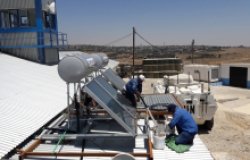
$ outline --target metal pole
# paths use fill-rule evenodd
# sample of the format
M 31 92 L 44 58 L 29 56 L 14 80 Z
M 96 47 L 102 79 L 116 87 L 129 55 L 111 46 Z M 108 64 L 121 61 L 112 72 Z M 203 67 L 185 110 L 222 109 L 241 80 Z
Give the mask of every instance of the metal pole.
M 177 74 L 177 84 L 179 84 L 179 74 Z
M 133 77 L 134 79 L 134 72 L 135 68 L 134 64 L 134 60 L 135 56 L 134 58 L 135 50 L 135 34 L 136 32 L 134 26 L 133 29 L 133 67 L 132 71 Z
M 192 41 L 191 52 L 192 56 L 191 54 L 192 62 L 193 65 L 193 59 L 194 49 L 194 45 L 195 41 L 193 39 Z
M 190 84 L 191 83 L 190 76 L 190 71 L 188 74 L 188 83 Z
M 67 108 L 68 116 L 67 114 L 68 122 L 68 126 L 67 126 L 69 130 L 70 125 L 69 127 L 70 113 L 70 105 L 69 107 L 70 101 L 69 103 L 70 99 L 70 94 L 69 96 L 70 92 L 69 89 L 70 91 L 69 87 L 69 83 L 67 83 Z
M 208 92 L 210 92 L 210 71 L 208 69 Z

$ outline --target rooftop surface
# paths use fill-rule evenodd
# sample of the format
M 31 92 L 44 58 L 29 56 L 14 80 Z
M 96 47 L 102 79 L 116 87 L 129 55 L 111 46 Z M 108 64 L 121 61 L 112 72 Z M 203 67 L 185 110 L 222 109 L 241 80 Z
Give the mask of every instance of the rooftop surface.
M 66 85 L 60 78 L 57 72 L 57 66 L 50 66 L 42 65 L 10 56 L 0 53 L 0 77 L 1 81 L 0 86 L 0 140 L 0 158 L 16 147 L 20 143 L 24 141 L 28 137 L 35 132 L 46 123 L 65 108 L 67 103 L 66 90 Z
M 59 77 L 57 70 L 57 65 L 51 66 L 43 65 L 4 54 L 0 52 L 0 77 L 1 81 L 0 86 L 0 140 L 0 159 L 7 154 L 17 146 L 38 130 L 59 113 L 67 107 L 66 83 Z M 112 68 L 119 63 L 115 61 L 111 60 L 108 66 Z
M 0 54 L 1 91 L 0 92 L 0 139 L 1 137 L 0 146 L 0 156 L 1 158 L 39 129 L 61 111 L 66 108 L 67 101 L 66 92 L 66 84 L 59 78 L 57 71 L 57 66 L 46 66 L 35 63 L 10 56 L 4 54 Z M 178 154 L 168 149 L 166 146 L 164 150 L 153 150 L 154 158 L 157 159 L 181 159 L 185 158 L 192 159 L 199 159 L 203 157 L 202 159 L 213 159 L 206 147 L 199 138 L 199 136 L 196 136 L 194 143 L 189 152 L 182 154 Z M 81 151 L 80 146 L 70 145 L 65 145 L 60 147 L 65 151 Z M 145 145 L 141 139 L 136 138 L 135 140 L 136 152 L 145 152 L 141 145 Z M 52 151 L 55 145 L 48 144 L 50 145 L 42 145 L 36 149 L 39 151 Z M 103 141 L 104 144 L 110 143 L 112 145 L 111 141 Z M 109 158 L 99 157 L 99 159 L 111 159 L 109 156 Z M 151 81 L 148 81 L 147 85 L 150 86 Z M 99 148 L 96 149 L 103 152 L 103 149 Z M 56 157 L 50 157 L 50 159 L 56 159 Z M 16 155 L 12 158 L 17 159 Z M 136 158 L 140 160 L 144 158 Z M 68 157 L 63 159 L 70 159 Z M 150 88 L 149 86 L 144 88 Z

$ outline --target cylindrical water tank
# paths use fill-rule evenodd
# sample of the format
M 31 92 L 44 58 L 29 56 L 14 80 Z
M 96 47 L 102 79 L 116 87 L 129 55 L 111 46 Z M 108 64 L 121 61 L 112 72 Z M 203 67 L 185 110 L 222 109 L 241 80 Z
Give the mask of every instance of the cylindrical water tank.
M 107 55 L 103 53 L 99 53 L 100 58 L 101 56 L 102 62 L 102 67 L 104 67 L 108 64 L 109 60 L 108 56 Z
M 102 53 L 96 53 L 89 55 L 94 59 L 95 63 L 93 67 L 94 67 L 94 70 L 100 69 L 104 67 L 108 64 L 109 60 L 106 54 Z
M 95 64 L 94 66 L 94 70 L 97 70 L 101 68 L 103 64 L 103 62 L 102 57 L 98 54 L 91 54 L 91 56 L 94 60 Z
M 61 60 L 58 65 L 58 72 L 60 77 L 65 81 L 69 83 L 77 83 L 81 81 L 81 79 L 85 77 L 91 73 L 91 72 L 96 71 L 99 69 L 100 69 L 108 64 L 108 57 L 104 54 L 91 54 L 93 55 L 87 54 L 80 54 L 82 55 L 68 56 L 66 57 Z
M 75 56 L 68 56 L 64 58 L 59 62 L 58 67 L 58 72 L 60 77 L 65 81 L 69 83 L 76 83 L 80 82 L 80 80 L 89 74 L 90 74 L 89 67 L 90 69 L 90 64 L 83 55 L 79 55 Z

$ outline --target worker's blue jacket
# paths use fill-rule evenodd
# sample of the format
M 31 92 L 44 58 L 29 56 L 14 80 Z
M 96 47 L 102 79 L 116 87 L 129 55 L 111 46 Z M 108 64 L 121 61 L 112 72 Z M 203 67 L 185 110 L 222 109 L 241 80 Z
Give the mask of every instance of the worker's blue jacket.
M 187 110 L 179 108 L 180 107 L 176 107 L 176 109 L 173 115 L 173 118 L 169 124 L 169 127 L 172 128 L 175 126 L 176 126 L 178 131 L 181 132 L 187 132 L 194 135 L 198 132 L 198 128 L 196 123 L 191 115 Z
M 133 79 L 131 79 L 126 85 L 126 92 L 132 93 L 135 94 L 138 90 L 141 94 L 142 88 L 142 82 L 137 78 Z

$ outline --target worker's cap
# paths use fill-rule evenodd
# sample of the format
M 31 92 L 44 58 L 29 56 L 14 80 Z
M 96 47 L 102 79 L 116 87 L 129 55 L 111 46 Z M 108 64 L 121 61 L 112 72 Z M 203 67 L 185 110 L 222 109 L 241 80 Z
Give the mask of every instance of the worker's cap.
M 167 105 L 168 112 L 174 113 L 175 111 L 177 106 L 175 104 L 171 103 Z
M 141 74 L 140 76 L 139 74 L 139 78 L 142 82 L 143 81 L 145 80 L 145 76 Z

